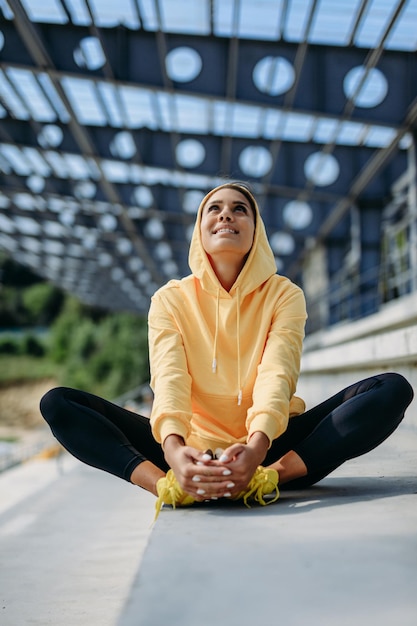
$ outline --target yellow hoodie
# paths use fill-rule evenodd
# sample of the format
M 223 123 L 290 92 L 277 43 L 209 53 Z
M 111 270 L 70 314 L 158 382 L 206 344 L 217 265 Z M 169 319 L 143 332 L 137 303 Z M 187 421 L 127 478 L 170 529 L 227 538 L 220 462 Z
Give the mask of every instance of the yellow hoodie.
M 289 416 L 305 411 L 304 401 L 294 395 L 299 372 L 306 314 L 304 293 L 287 278 L 277 275 L 274 256 L 267 239 L 264 225 L 255 200 L 256 222 L 253 245 L 243 268 L 229 293 L 222 287 L 213 270 L 201 242 L 200 223 L 203 206 L 218 188 L 208 193 L 200 205 L 189 251 L 189 263 L 192 274 L 180 280 L 172 280 L 154 294 L 149 313 L 149 343 L 152 387 L 154 394 L 151 422 L 154 438 L 162 443 L 169 434 L 179 434 L 187 444 L 202 450 L 224 448 L 233 443 L 247 441 L 256 430 L 265 433 L 271 442 L 286 430 Z

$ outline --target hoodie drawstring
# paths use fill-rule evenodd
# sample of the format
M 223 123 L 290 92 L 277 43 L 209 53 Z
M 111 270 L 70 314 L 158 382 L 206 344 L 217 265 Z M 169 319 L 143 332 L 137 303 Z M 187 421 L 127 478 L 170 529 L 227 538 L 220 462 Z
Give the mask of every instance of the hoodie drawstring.
M 212 366 L 212 372 L 216 374 L 217 368 L 217 343 L 218 339 L 219 319 L 219 312 L 220 294 L 220 290 L 218 287 L 217 291 L 216 304 L 216 314 L 215 331 L 213 351 Z
M 238 382 L 238 396 L 237 401 L 239 406 L 241 405 L 242 399 L 241 371 L 240 345 L 240 291 L 238 286 L 236 289 L 237 311 L 237 358 L 238 364 L 237 362 Z

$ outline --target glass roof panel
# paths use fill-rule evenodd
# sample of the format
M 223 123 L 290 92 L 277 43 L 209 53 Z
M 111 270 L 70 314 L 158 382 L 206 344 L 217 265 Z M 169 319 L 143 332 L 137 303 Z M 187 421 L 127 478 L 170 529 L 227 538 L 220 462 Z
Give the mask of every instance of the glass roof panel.
M 236 34 L 237 26 L 234 22 L 234 7 L 235 3 L 234 0 L 214 0 L 213 23 L 213 30 L 215 35 L 229 37 Z
M 59 178 L 68 178 L 68 169 L 64 158 L 59 153 L 49 150 L 44 153 L 44 157 L 50 165 L 53 171 L 55 176 Z
M 347 145 L 360 145 L 362 141 L 364 135 L 367 129 L 363 124 L 357 122 L 345 121 L 340 124 L 340 126 L 336 141 L 338 144 Z
M 42 122 L 56 121 L 56 114 L 50 105 L 32 71 L 15 68 L 8 68 L 7 74 L 16 90 L 20 95 L 26 107 L 30 112 L 33 119 Z
M 417 0 L 408 0 L 398 19 L 386 41 L 385 47 L 397 50 L 417 50 Z
M 30 114 L 20 98 L 1 69 L 0 70 L 0 97 L 5 105 L 11 112 L 13 117 L 17 119 L 26 120 L 30 118 Z
M 171 94 L 160 92 L 153 96 L 156 100 L 158 107 L 158 119 L 161 130 L 169 131 L 175 127 L 174 119 L 175 121 L 175 111 L 172 104 L 172 98 Z
M 65 123 L 70 122 L 70 116 L 61 98 L 58 94 L 56 89 L 52 82 L 50 77 L 45 73 L 39 73 L 37 77 L 40 84 L 42 88 L 58 115 L 60 120 Z
M 151 129 L 158 129 L 155 107 L 153 101 L 154 93 L 150 90 L 133 87 L 121 87 L 120 92 L 121 98 L 124 105 L 128 124 L 130 128 L 134 128 L 147 127 Z
M 279 40 L 282 32 L 284 41 L 299 42 L 305 40 L 306 26 L 315 0 L 292 0 L 284 4 L 284 0 L 186 0 L 117 0 L 89 0 L 96 26 L 105 28 L 122 25 L 136 30 L 142 26 L 147 30 L 154 31 L 160 28 L 164 32 L 203 35 L 211 35 L 211 6 L 213 6 L 213 32 L 219 36 L 239 36 L 243 38 L 266 40 Z M 318 0 L 309 40 L 313 43 L 328 43 L 343 46 L 349 42 L 353 25 L 363 0 Z M 353 43 L 360 47 L 376 47 L 379 43 L 387 25 L 400 0 L 369 0 Z M 408 0 L 400 13 L 392 33 L 384 45 L 388 48 L 402 50 L 415 50 L 417 46 L 417 0 Z M 23 0 L 32 21 L 62 24 L 68 21 L 62 0 Z M 92 22 L 84 0 L 66 0 L 65 4 L 74 24 L 88 25 Z M 13 14 L 4 0 L 1 4 L 6 19 L 13 19 Z M 158 20 L 158 5 L 162 23 Z
M 123 121 L 125 117 L 120 105 L 120 93 L 116 86 L 109 83 L 101 82 L 96 85 L 105 106 L 110 125 L 114 127 L 119 127 L 124 125 Z
M 282 139 L 289 141 L 296 141 L 305 142 L 310 141 L 312 135 L 314 122 L 315 122 L 315 117 L 311 115 L 294 113 L 288 113 L 285 117 L 285 124 L 282 133 Z
M 208 133 L 209 129 L 209 101 L 202 98 L 187 96 L 178 96 L 172 96 L 176 114 L 177 129 L 179 132 L 190 133 Z
M 311 43 L 342 45 L 347 45 L 350 39 L 351 30 L 355 20 L 356 13 L 361 4 L 362 0 L 338 0 L 338 3 L 333 0 L 320 0 L 318 7 L 315 14 L 310 34 L 308 38 Z
M 69 77 L 62 78 L 62 85 L 70 102 L 80 124 L 90 124 L 100 126 L 107 124 L 106 116 L 97 96 L 95 83 L 93 81 Z
M 294 0 L 288 4 L 288 5 L 284 30 L 284 39 L 291 42 L 298 42 L 304 39 L 307 23 L 314 0 Z
M 67 0 L 66 5 L 72 21 L 76 25 L 91 25 L 91 19 L 84 0 Z
M 225 131 L 235 137 L 259 137 L 260 131 L 260 118 L 262 111 L 259 107 L 247 105 L 236 104 L 230 105 L 232 114 L 232 123 L 230 128 L 226 126 Z
M 280 28 L 283 0 L 259 0 L 255 3 L 251 0 L 240 0 L 238 36 L 245 38 L 254 39 L 261 38 L 267 40 L 277 40 L 280 35 Z
M 277 109 L 268 109 L 265 114 L 263 121 L 264 124 L 263 135 L 266 139 L 270 139 L 272 140 L 277 139 L 281 136 L 283 127 L 284 127 L 285 123 L 286 114 L 281 111 Z
M 23 153 L 28 161 L 30 162 L 33 169 L 33 172 L 40 176 L 46 177 L 50 175 L 51 171 L 50 167 L 43 158 L 38 149 L 27 147 L 23 148 Z
M 29 176 L 32 172 L 30 165 L 24 157 L 21 149 L 16 146 L 9 144 L 1 144 L 0 149 L 1 153 L 9 164 L 13 169 L 16 174 L 23 176 Z
M 212 121 L 213 133 L 222 136 L 226 133 L 226 129 L 230 120 L 231 116 L 231 105 L 225 102 L 215 101 L 213 105 L 213 119 Z
M 139 28 L 139 22 L 137 14 L 134 8 L 134 3 L 130 0 L 89 0 L 96 25 L 100 27 L 112 27 L 120 25 L 123 25 L 129 28 Z
M 332 143 L 335 139 L 339 123 L 337 119 L 322 117 L 324 118 L 318 118 L 316 128 L 314 134 L 313 140 L 318 143 Z
M 102 160 L 101 163 L 104 174 L 107 180 L 111 182 L 120 183 L 126 183 L 130 182 L 130 170 L 129 165 L 120 161 L 114 160 Z
M 395 2 L 391 0 L 369 0 L 363 17 L 356 34 L 354 43 L 359 46 L 374 48 L 378 46 L 384 33 L 389 21 L 397 6 L 399 0 Z
M 90 175 L 88 164 L 86 160 L 82 156 L 74 154 L 66 154 L 64 157 L 68 167 L 69 177 L 76 180 L 83 179 L 89 179 Z
M 157 15 L 156 11 L 155 0 L 137 0 L 139 8 L 141 18 L 143 26 L 146 30 L 153 31 L 158 30 L 159 24 Z
M 68 19 L 60 1 L 58 0 L 21 0 L 21 1 L 31 20 L 48 23 L 67 23 Z
M 9 6 L 6 0 L 0 0 L 0 9 L 3 13 L 5 18 L 8 19 L 13 19 L 14 15 Z
M 388 146 L 393 140 L 396 134 L 395 130 L 387 127 L 377 127 L 373 126 L 375 127 L 370 127 L 368 132 L 364 140 L 364 145 L 369 147 L 376 148 L 384 148 Z
M 159 0 L 160 10 L 161 14 L 162 30 L 173 33 L 185 33 L 205 35 L 210 34 L 210 9 L 208 0 Z

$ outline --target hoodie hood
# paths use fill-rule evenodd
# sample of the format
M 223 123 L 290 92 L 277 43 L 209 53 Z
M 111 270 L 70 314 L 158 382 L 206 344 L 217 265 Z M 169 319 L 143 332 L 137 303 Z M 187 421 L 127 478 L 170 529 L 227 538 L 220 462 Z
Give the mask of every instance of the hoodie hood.
M 231 297 L 238 290 L 242 298 L 255 290 L 277 271 L 274 255 L 268 241 L 265 229 L 256 200 L 247 187 L 238 183 L 227 183 L 211 190 L 203 199 L 199 207 L 189 250 L 189 266 L 194 276 L 198 278 L 203 289 L 209 292 L 218 294 L 219 290 L 225 292 L 218 279 L 212 267 L 208 256 L 203 247 L 201 237 L 201 222 L 202 212 L 208 200 L 218 191 L 222 189 L 232 188 L 241 193 L 250 200 L 255 213 L 255 230 L 253 243 L 246 262 L 229 293 Z

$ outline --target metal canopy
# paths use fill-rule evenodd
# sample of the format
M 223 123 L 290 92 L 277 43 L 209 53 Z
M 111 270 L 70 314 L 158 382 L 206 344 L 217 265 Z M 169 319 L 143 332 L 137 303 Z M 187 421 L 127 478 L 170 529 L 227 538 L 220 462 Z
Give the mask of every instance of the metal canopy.
M 11 0 L 1 2 L 0 43 L 0 246 L 18 261 L 89 303 L 108 309 L 147 311 L 151 294 L 168 279 L 188 274 L 188 245 L 199 200 L 213 186 L 232 178 L 249 181 L 257 194 L 280 272 L 301 283 L 305 255 L 320 243 L 341 252 L 329 258 L 329 275 L 336 274 L 351 239 L 351 208 L 372 209 L 373 229 L 379 230 L 378 213 L 390 198 L 392 185 L 407 167 L 407 151 L 412 149 L 417 117 L 417 0 L 116 0 Z

